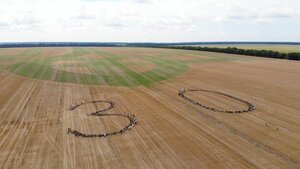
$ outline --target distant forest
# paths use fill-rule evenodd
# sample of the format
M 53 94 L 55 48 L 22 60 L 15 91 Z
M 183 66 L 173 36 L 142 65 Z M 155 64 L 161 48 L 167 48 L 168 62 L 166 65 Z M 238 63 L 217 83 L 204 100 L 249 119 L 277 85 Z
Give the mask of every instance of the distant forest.
M 261 50 L 245 49 L 241 49 L 234 47 L 221 48 L 213 47 L 209 47 L 191 46 L 157 46 L 155 47 L 164 48 L 179 49 L 188 50 L 205 51 L 221 53 L 235 54 L 240 55 L 244 55 L 260 57 L 273 58 L 282 59 L 295 60 L 299 61 L 300 59 L 300 53 L 294 53 L 296 52 L 290 53 L 281 53 L 276 51 L 268 50 Z
M 242 49 L 234 47 L 220 48 L 215 47 L 211 47 L 191 46 L 194 45 L 225 45 L 248 44 L 256 44 L 263 45 L 261 44 L 276 45 L 299 45 L 300 47 L 300 42 L 193 42 L 171 43 L 135 43 L 113 42 L 104 42 L 106 43 L 100 42 L 17 42 L 13 43 L 0 43 L 0 48 L 26 47 L 150 47 L 163 48 L 180 49 L 187 50 L 208 51 L 213 52 L 233 54 L 253 56 L 261 57 L 282 59 L 295 60 L 300 60 L 300 53 L 282 53 L 270 50 L 264 50 Z

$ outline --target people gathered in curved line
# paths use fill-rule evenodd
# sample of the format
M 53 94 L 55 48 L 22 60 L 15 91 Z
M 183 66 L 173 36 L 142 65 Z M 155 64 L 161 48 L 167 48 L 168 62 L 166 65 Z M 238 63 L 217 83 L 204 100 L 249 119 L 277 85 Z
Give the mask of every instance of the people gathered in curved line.
M 121 130 L 108 133 L 98 134 L 85 134 L 77 130 L 73 130 L 70 128 L 68 128 L 67 133 L 68 134 L 72 134 L 76 136 L 77 137 L 105 137 L 113 135 L 122 134 L 131 129 L 137 124 L 137 119 L 135 115 L 134 114 L 126 113 L 120 113 L 116 114 L 110 113 L 102 113 L 108 110 L 113 108 L 115 104 L 113 101 L 109 101 L 97 100 L 96 101 L 92 101 L 88 103 L 85 103 L 85 101 L 83 101 L 79 104 L 71 105 L 69 109 L 71 111 L 82 105 L 92 103 L 97 103 L 101 102 L 105 103 L 109 103 L 110 105 L 109 107 L 101 110 L 96 110 L 98 111 L 89 114 L 87 115 L 96 116 L 121 116 L 125 117 L 129 119 L 129 124 Z
M 179 90 L 178 95 L 179 96 L 192 103 L 205 109 L 208 109 L 216 112 L 233 113 L 245 113 L 253 111 L 256 107 L 252 104 L 246 101 L 241 99 L 224 93 L 213 91 L 206 90 L 200 89 L 192 89 L 186 90 L 188 89 L 182 89 L 184 90 Z M 184 95 L 184 93 L 189 92 L 194 92 L 196 91 L 200 91 L 214 93 L 229 97 L 230 98 L 234 99 L 246 104 L 248 107 L 247 109 L 243 110 L 237 110 L 233 111 L 229 110 L 219 110 L 215 108 L 202 104 Z

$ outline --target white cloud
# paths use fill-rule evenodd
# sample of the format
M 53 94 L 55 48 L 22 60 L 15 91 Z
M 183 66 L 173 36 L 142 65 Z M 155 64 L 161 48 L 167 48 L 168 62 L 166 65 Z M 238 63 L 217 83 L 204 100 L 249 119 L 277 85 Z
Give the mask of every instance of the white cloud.
M 220 0 L 2 0 L 0 8 L 0 41 L 8 41 L 14 39 L 14 35 L 7 32 L 12 31 L 19 31 L 23 33 L 15 36 L 27 38 L 23 41 L 68 41 L 72 40 L 81 41 L 171 41 L 192 41 L 196 40 L 200 41 L 219 40 L 239 40 L 238 37 L 244 31 L 252 31 L 249 27 L 261 27 L 258 25 L 271 25 L 284 28 L 290 26 L 291 27 L 299 25 L 300 11 L 298 10 L 300 6 L 300 1 L 296 0 L 226 0 L 228 1 Z M 265 37 L 266 40 L 278 40 L 283 39 L 295 41 L 300 39 L 299 31 L 294 30 L 289 37 Z M 30 39 L 31 33 L 35 33 L 34 37 L 38 39 Z M 265 30 L 258 30 L 262 36 Z M 236 34 L 228 28 L 236 29 Z M 244 40 L 245 36 L 240 36 L 240 40 Z M 286 24 L 288 19 L 290 25 L 279 25 Z M 226 39 L 234 36 L 236 39 Z M 215 25 L 220 30 L 215 30 Z M 214 34 L 219 35 L 219 38 L 214 36 Z M 129 37 L 136 35 L 140 37 Z M 216 31 L 221 30 L 221 34 Z M 87 33 L 81 33 L 86 31 L 90 31 Z

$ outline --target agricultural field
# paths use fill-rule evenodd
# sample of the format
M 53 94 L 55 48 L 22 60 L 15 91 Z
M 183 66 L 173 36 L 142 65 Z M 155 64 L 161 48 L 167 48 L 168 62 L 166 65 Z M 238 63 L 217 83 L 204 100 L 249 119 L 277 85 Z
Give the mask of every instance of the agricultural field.
M 267 45 L 261 44 L 263 45 L 257 44 L 237 44 L 233 45 L 204 45 L 202 46 L 212 47 L 217 47 L 221 48 L 234 47 L 242 49 L 246 49 L 261 50 L 270 50 L 279 52 L 284 53 L 290 53 L 295 52 L 299 53 L 300 51 L 300 45 Z M 199 45 L 201 46 L 203 45 Z
M 69 48 L 20 48 L 0 49 L 0 168 L 30 168 L 34 169 L 47 168 L 63 169 L 85 168 L 196 168 L 226 168 L 230 169 L 255 168 L 300 168 L 300 63 L 295 61 L 261 58 L 208 52 L 147 48 Z M 133 128 L 125 128 L 129 123 Z M 107 133 L 117 133 L 114 135 L 107 135 Z M 184 98 L 179 92 L 184 93 Z

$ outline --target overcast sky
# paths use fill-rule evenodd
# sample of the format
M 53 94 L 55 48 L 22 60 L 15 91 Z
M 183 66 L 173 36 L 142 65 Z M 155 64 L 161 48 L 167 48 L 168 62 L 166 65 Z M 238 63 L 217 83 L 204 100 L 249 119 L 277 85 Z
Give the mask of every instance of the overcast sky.
M 125 42 L 155 42 L 224 41 L 300 41 L 300 0 L 186 0 L 1 0 L 0 11 L 0 42 L 50 41 L 89 41 L 110 42 L 114 41 Z

